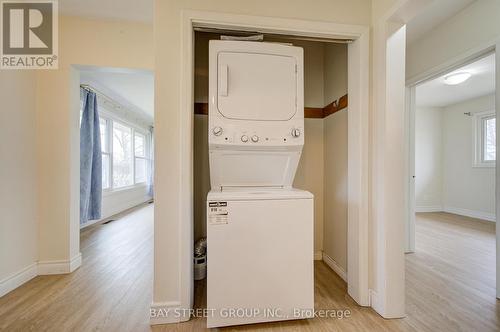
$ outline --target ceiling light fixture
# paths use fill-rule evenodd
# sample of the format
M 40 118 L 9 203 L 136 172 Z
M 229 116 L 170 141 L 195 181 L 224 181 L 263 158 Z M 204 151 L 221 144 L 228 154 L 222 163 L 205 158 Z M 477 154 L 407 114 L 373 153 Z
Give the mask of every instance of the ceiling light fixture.
M 467 72 L 458 72 L 460 73 L 456 73 L 445 76 L 444 80 L 445 84 L 450 85 L 457 85 L 462 83 L 469 79 L 472 75 L 471 73 Z

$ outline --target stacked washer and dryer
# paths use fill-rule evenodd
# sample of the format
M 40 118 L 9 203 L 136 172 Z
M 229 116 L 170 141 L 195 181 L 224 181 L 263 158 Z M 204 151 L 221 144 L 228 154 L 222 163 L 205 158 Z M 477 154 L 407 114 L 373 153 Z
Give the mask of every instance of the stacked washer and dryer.
M 313 251 L 313 194 L 292 187 L 304 142 L 303 53 L 302 48 L 277 43 L 211 40 L 209 47 L 209 151 L 211 190 L 207 197 L 207 308 L 212 311 L 207 320 L 208 327 L 216 327 L 310 317 L 314 308 Z

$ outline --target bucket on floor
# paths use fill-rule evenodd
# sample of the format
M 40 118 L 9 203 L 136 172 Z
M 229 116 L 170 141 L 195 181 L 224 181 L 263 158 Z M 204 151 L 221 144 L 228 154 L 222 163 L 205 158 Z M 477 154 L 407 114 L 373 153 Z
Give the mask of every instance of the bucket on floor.
M 194 280 L 202 280 L 206 278 L 207 268 L 207 263 L 206 254 L 205 254 L 201 256 L 195 256 L 194 259 Z

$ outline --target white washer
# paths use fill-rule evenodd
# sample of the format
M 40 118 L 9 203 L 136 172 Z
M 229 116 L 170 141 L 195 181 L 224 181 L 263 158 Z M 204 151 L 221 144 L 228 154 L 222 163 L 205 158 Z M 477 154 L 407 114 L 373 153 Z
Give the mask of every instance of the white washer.
M 208 251 L 207 308 L 212 309 L 214 316 L 209 316 L 207 327 L 215 327 L 292 319 L 307 318 L 314 306 L 313 271 L 313 197 L 309 192 L 300 190 L 280 190 L 225 191 L 211 191 L 208 195 L 208 223 L 207 227 Z M 237 310 L 231 315 L 230 309 Z
M 303 51 L 300 47 L 271 43 L 228 41 L 210 41 L 209 53 L 209 149 L 211 190 L 207 199 L 207 307 L 213 315 L 208 315 L 207 327 L 215 327 L 310 317 L 314 308 L 313 253 L 313 194 L 292 188 L 304 141 L 303 92 Z

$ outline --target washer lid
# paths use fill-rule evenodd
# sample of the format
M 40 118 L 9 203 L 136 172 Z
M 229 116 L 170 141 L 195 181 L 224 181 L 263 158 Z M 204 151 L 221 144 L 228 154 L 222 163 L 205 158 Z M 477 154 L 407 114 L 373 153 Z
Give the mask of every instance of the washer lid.
M 220 51 L 217 56 L 218 77 L 217 75 L 217 109 L 225 118 L 240 120 L 283 121 L 291 119 L 297 111 L 297 63 L 295 57 L 284 55 L 244 52 Z

